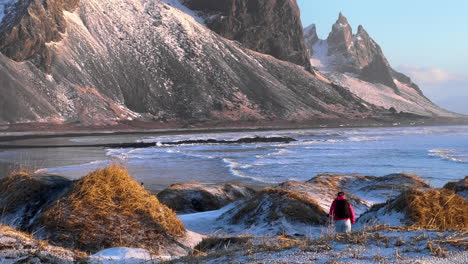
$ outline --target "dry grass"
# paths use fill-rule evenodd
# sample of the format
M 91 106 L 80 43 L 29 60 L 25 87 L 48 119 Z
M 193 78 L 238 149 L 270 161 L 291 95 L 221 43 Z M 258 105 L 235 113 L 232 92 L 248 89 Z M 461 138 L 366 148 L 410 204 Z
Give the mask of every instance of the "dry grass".
M 465 244 L 459 242 L 466 241 L 466 234 L 453 232 L 450 236 L 450 232 L 440 232 L 439 240 L 429 236 L 426 231 L 412 227 L 391 227 L 383 225 L 379 225 L 350 233 L 340 234 L 325 234 L 318 238 L 297 238 L 285 235 L 258 238 L 250 237 L 238 237 L 238 241 L 233 238 L 209 238 L 202 242 L 191 255 L 180 259 L 164 262 L 165 264 L 186 263 L 206 263 L 210 260 L 218 263 L 237 263 L 236 260 L 240 257 L 256 259 L 259 253 L 263 254 L 258 261 L 253 263 L 265 263 L 272 258 L 261 258 L 265 256 L 272 255 L 276 252 L 283 252 L 290 249 L 298 249 L 292 254 L 304 254 L 311 252 L 328 255 L 330 260 L 324 263 L 342 263 L 343 259 L 367 259 L 377 263 L 392 263 L 397 262 L 387 255 L 382 255 L 381 250 L 396 247 L 394 255 L 396 260 L 403 260 L 407 258 L 407 253 L 427 251 L 435 256 L 443 257 L 448 251 L 441 245 L 449 245 L 449 241 L 456 241 L 452 245 L 461 250 L 466 250 Z M 417 235 L 405 237 L 406 241 L 396 235 L 411 232 L 417 230 Z M 336 243 L 346 245 L 345 249 L 336 247 Z M 369 255 L 363 247 L 367 247 L 373 251 Z
M 268 209 L 268 221 L 274 221 L 282 217 L 295 221 L 312 224 L 323 224 L 326 219 L 326 213 L 316 202 L 305 195 L 285 190 L 275 188 L 267 187 L 254 197 L 247 201 L 237 213 L 233 215 L 232 220 L 233 223 L 238 223 L 243 219 L 247 220 L 247 222 L 254 220 L 258 213 L 257 211 L 260 210 L 261 202 L 268 200 L 271 204 L 271 208 Z
M 182 236 L 185 232 L 184 226 L 172 210 L 160 203 L 158 199 L 146 190 L 129 175 L 126 169 L 114 164 L 106 168 L 94 171 L 75 183 L 66 194 L 44 213 L 42 220 L 47 230 L 51 231 L 53 241 L 63 246 L 72 247 L 91 252 L 110 247 L 123 246 L 147 248 L 155 252 L 162 246 L 172 241 L 174 237 Z
M 39 194 L 46 188 L 45 184 L 31 174 L 26 172 L 17 172 L 12 174 L 6 178 L 0 180 L 0 195 L 2 199 L 0 203 L 2 213 L 9 213 L 13 212 L 17 209 L 19 205 L 27 201 L 31 198 Z
M 337 190 L 340 188 L 340 184 L 343 179 L 347 177 L 347 175 L 335 174 L 318 174 L 318 175 L 309 180 L 308 182 L 311 183 L 315 184 L 315 185 L 324 187 L 329 188 L 333 190 Z M 358 178 L 364 178 L 363 176 L 357 175 L 352 175 Z
M 382 177 L 375 177 L 375 184 L 368 186 L 369 190 L 388 189 L 403 190 L 411 188 L 431 188 L 423 179 L 418 176 L 414 174 L 404 173 L 398 173 L 396 174 L 392 174 Z
M 434 189 L 424 191 L 416 189 L 410 189 L 412 190 L 405 191 L 392 202 L 389 209 L 395 209 L 401 212 L 405 212 L 408 217 L 413 221 L 413 226 L 426 229 L 449 230 L 459 230 L 468 231 L 468 225 L 468 201 L 458 195 L 452 191 L 443 189 L 438 190 Z

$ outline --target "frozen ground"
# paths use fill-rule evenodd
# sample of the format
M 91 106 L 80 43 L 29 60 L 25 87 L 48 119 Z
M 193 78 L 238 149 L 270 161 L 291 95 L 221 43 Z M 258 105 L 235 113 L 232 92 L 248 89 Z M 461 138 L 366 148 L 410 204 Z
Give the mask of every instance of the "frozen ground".
M 171 263 L 299 263 L 419 263 L 468 263 L 468 253 L 466 249 L 467 237 L 461 234 L 446 232 L 438 232 L 423 230 L 410 230 L 383 228 L 376 228 L 366 231 L 353 233 L 352 235 L 339 237 L 335 236 L 325 235 L 320 238 L 311 240 L 297 240 L 286 237 L 266 238 L 255 238 L 240 245 L 235 245 L 228 247 L 222 252 L 209 252 L 204 256 L 185 258 Z

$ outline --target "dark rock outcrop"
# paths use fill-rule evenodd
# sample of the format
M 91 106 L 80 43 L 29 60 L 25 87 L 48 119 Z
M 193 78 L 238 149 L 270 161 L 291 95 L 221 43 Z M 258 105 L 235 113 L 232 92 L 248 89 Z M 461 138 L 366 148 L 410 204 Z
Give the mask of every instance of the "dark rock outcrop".
M 46 45 L 47 43 L 60 41 L 62 38 L 62 34 L 66 32 L 66 22 L 63 16 L 64 11 L 72 11 L 78 6 L 79 0 L 29 0 L 27 1 L 18 1 L 14 7 L 10 7 L 11 11 L 7 13 L 0 25 L 0 52 L 12 59 L 16 61 L 22 61 L 33 58 L 36 63 L 42 68 L 48 72 L 52 62 L 52 55 Z
M 206 20 L 207 26 L 222 36 L 232 40 L 238 41 L 248 48 L 262 53 L 271 55 L 281 60 L 289 61 L 307 68 L 310 68 L 309 56 L 304 43 L 302 25 L 300 17 L 300 10 L 295 0 L 185 0 L 184 3 L 191 9 L 201 11 L 210 17 Z
M 447 189 L 452 190 L 456 193 L 462 197 L 463 197 L 466 199 L 468 199 L 468 176 L 465 177 L 465 178 L 458 181 L 450 182 L 446 184 L 445 184 L 443 188 Z
M 13 226 L 24 231 L 32 231 L 42 227 L 39 221 L 44 209 L 49 206 L 65 192 L 70 188 L 73 182 L 65 178 L 59 176 L 39 175 L 32 175 L 25 173 L 18 173 L 5 178 L 0 181 L 0 207 L 3 213 L 0 218 L 2 224 Z
M 197 183 L 185 183 L 181 184 L 175 184 L 160 192 L 157 196 L 159 200 L 170 208 L 179 213 L 189 213 L 210 211 L 219 209 L 236 200 L 252 197 L 257 192 L 247 187 L 234 184 L 229 184 L 221 185 Z
M 72 145 L 23 145 L 19 146 L 11 145 L 0 145 L 0 149 L 23 149 L 46 148 L 94 148 L 98 147 L 103 148 L 147 148 L 154 147 L 158 145 L 167 146 L 181 145 L 194 144 L 242 144 L 265 143 L 288 143 L 293 142 L 298 140 L 288 137 L 261 137 L 257 136 L 255 137 L 250 137 L 242 138 L 235 140 L 197 139 L 192 140 L 188 140 L 169 142 L 162 142 L 158 143 L 152 142 L 144 142 L 122 143 L 100 144 L 96 144 L 84 145 L 80 144 Z

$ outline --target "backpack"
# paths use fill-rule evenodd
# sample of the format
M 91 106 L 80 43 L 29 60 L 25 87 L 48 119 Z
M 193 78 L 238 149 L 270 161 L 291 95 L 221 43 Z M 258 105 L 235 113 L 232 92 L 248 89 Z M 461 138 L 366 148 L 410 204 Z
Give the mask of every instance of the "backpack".
M 348 201 L 346 200 L 336 200 L 335 202 L 335 206 L 334 215 L 338 218 L 342 219 L 346 219 L 351 217 L 351 214 Z

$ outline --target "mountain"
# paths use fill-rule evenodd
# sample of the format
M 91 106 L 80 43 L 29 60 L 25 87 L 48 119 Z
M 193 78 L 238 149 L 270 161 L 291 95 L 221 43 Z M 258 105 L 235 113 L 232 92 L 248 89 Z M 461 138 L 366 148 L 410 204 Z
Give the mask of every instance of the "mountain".
M 8 8 L 9 12 L 1 23 L 2 37 L 0 41 L 0 92 L 4 95 L 0 99 L 0 120 L 5 123 L 38 121 L 45 122 L 79 122 L 83 125 L 114 124 L 121 120 L 138 119 L 161 121 L 188 121 L 193 122 L 214 121 L 227 122 L 243 120 L 305 120 L 317 118 L 344 118 L 358 116 L 366 116 L 377 108 L 370 106 L 364 106 L 360 99 L 343 88 L 323 80 L 300 66 L 248 49 L 234 41 L 222 37 L 196 21 L 193 17 L 161 1 L 115 0 L 47 1 L 16 2 Z
M 241 1 L 235 0 L 184 0 L 183 3 L 189 8 L 193 10 L 200 11 L 205 18 L 205 22 L 208 27 L 222 36 L 229 39 L 238 41 L 248 48 L 262 53 L 271 55 L 281 60 L 287 61 L 310 68 L 309 55 L 305 46 L 299 8 L 296 1 L 286 0 L 245 0 Z
M 363 26 L 359 24 L 356 34 L 353 34 L 352 29 L 346 17 L 341 12 L 327 39 L 322 40 L 318 37 L 315 24 L 304 29 L 306 45 L 311 55 L 311 64 L 333 82 L 339 85 L 346 87 L 353 93 L 368 103 L 385 108 L 392 108 L 396 110 L 424 116 L 458 116 L 439 107 L 426 98 L 419 87 L 407 76 L 393 69 L 384 54 L 381 48 L 370 36 Z
M 78 124 L 82 126 L 112 125 L 132 120 L 168 123 L 201 123 L 205 122 L 230 124 L 234 121 L 275 121 L 348 120 L 379 119 L 387 114 L 389 105 L 369 100 L 349 87 L 348 83 L 338 80 L 349 75 L 328 76 L 308 68 L 307 49 L 302 33 L 298 7 L 294 0 L 261 1 L 246 0 L 228 1 L 221 6 L 220 1 L 132 0 L 39 0 L 21 1 L 1 1 L 0 43 L 0 124 L 9 124 L 35 122 Z M 427 115 L 450 115 L 446 111 L 439 109 L 427 100 L 427 108 L 412 110 L 411 105 L 416 103 L 408 101 L 405 107 L 394 106 L 397 110 Z M 395 83 L 400 93 L 405 89 L 419 100 L 422 96 L 396 73 L 392 72 L 402 84 Z

